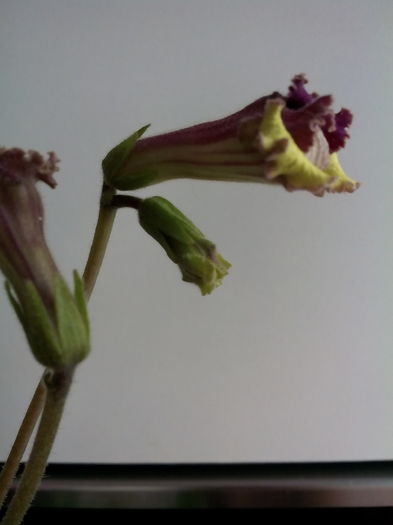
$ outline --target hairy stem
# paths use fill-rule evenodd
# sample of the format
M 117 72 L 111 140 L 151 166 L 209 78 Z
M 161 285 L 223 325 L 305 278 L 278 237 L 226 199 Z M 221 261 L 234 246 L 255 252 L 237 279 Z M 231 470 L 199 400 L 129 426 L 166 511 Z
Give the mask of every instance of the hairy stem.
M 35 391 L 26 413 L 17 434 L 9 455 L 2 469 L 0 476 L 0 508 L 2 507 L 17 471 L 21 460 L 44 405 L 46 390 L 44 382 L 44 377 L 43 375 Z
M 41 481 L 54 440 L 56 435 L 63 411 L 68 392 L 71 384 L 74 369 L 65 369 L 46 374 L 45 379 L 46 393 L 45 402 L 40 422 L 30 456 L 22 476 L 20 483 L 3 519 L 2 525 L 19 525 L 28 509 Z

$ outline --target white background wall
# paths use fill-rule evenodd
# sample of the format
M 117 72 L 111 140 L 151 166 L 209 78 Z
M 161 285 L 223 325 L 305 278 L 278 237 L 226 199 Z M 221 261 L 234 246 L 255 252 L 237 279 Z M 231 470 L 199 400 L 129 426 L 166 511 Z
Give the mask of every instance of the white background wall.
M 283 189 L 254 184 L 226 184 L 189 181 L 171 182 L 139 192 L 140 196 L 159 194 L 173 201 L 217 244 L 220 252 L 234 264 L 222 287 L 206 298 L 200 296 L 197 288 L 181 282 L 178 270 L 138 225 L 133 211 L 124 210 L 119 213 L 109 251 L 91 303 L 93 349 L 90 357 L 79 369 L 51 460 L 75 462 L 279 461 L 383 459 L 393 458 L 393 306 L 392 103 L 393 3 L 388 0 L 2 0 L 0 7 L 0 142 L 5 145 L 56 151 L 62 160 L 56 191 L 41 187 L 47 211 L 46 233 L 58 263 L 70 281 L 72 268 L 83 269 L 96 218 L 101 177 L 100 163 L 107 150 L 140 126 L 152 122 L 151 134 L 221 117 L 274 90 L 285 92 L 291 76 L 302 71 L 309 76 L 311 90 L 334 94 L 337 109 L 348 106 L 355 115 L 350 141 L 340 158 L 348 174 L 363 184 L 354 195 L 327 195 L 322 200 L 305 193 L 287 193 Z M 0 458 L 4 460 L 41 370 L 31 356 L 3 292 L 0 298 L 1 363 L 0 374 Z

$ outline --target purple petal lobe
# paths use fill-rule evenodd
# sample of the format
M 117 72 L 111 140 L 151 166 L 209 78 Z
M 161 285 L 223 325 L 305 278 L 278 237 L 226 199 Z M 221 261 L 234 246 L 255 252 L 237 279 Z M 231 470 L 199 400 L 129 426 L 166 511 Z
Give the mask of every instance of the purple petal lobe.
M 29 179 L 34 181 L 41 180 L 53 188 L 57 185 L 53 177 L 53 173 L 58 170 L 58 165 L 59 160 L 54 152 L 48 153 L 48 158 L 46 161 L 41 154 L 32 150 L 26 152 L 18 148 L 0 148 L 0 183 L 10 185 L 23 183 Z
M 312 143 L 312 133 L 316 125 L 321 127 L 329 146 L 330 153 L 336 152 L 345 145 L 345 141 L 349 136 L 347 130 L 352 121 L 352 115 L 347 109 L 343 109 L 334 115 L 333 111 L 330 107 L 332 104 L 332 97 L 320 97 L 315 93 L 310 94 L 305 87 L 307 80 L 303 74 L 298 74 L 292 79 L 292 83 L 289 88 L 286 100 L 286 111 L 284 110 L 283 118 L 288 129 L 291 133 L 295 141 L 302 151 L 306 152 Z
M 298 74 L 292 79 L 292 83 L 288 90 L 287 101 L 287 107 L 295 110 L 301 108 L 306 105 L 313 101 L 317 96 L 315 93 L 311 94 L 305 89 L 305 85 L 308 81 L 304 74 Z
M 318 127 L 330 129 L 334 123 L 334 116 L 330 108 L 332 102 L 332 98 L 329 94 L 315 99 L 310 103 L 296 110 L 284 108 L 282 115 L 284 123 L 297 145 L 303 152 L 307 152 L 312 145 L 315 131 Z
M 334 122 L 331 126 L 327 123 L 322 129 L 327 140 L 329 145 L 330 153 L 337 152 L 337 151 L 345 146 L 345 142 L 349 135 L 346 128 L 348 128 L 352 122 L 353 118 L 352 113 L 347 109 L 344 108 L 334 115 Z

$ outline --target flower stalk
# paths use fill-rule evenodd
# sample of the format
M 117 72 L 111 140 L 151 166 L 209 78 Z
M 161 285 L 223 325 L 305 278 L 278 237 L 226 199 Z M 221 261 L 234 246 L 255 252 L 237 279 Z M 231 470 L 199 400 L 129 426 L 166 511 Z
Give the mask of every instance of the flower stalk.
M 117 209 L 111 205 L 115 190 L 104 183 L 102 190 L 100 204 L 99 214 L 91 247 L 83 274 L 83 279 L 85 295 L 88 300 L 94 288 L 101 267 L 113 226 Z

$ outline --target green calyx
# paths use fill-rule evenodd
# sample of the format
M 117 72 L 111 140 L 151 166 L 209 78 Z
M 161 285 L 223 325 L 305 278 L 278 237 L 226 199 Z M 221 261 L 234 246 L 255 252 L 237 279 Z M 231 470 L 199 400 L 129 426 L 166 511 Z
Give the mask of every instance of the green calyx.
M 165 199 L 160 197 L 151 197 L 143 201 L 139 209 L 139 220 L 141 225 L 165 250 L 169 258 L 180 267 L 183 280 L 198 285 L 203 295 L 209 294 L 222 283 L 222 279 L 228 272 L 230 265 L 216 250 L 215 246 L 212 242 L 205 238 L 201 231 L 178 209 Z
M 26 281 L 16 297 L 9 282 L 5 283 L 8 296 L 13 307 L 22 325 L 35 358 L 46 367 L 54 369 L 59 369 L 76 365 L 86 357 L 90 349 L 89 336 L 89 324 L 84 293 L 83 283 L 77 273 L 74 271 L 74 295 L 72 295 L 67 285 L 60 275 L 55 276 L 53 299 L 54 299 L 53 311 L 49 311 L 34 285 L 31 281 Z
M 114 188 L 121 190 L 130 190 L 146 186 L 150 184 L 151 174 L 147 173 L 142 173 L 136 177 L 128 175 L 126 170 L 124 170 L 127 160 L 133 149 L 138 139 L 143 135 L 150 125 L 149 124 L 141 128 L 110 150 L 102 162 L 105 183 Z

